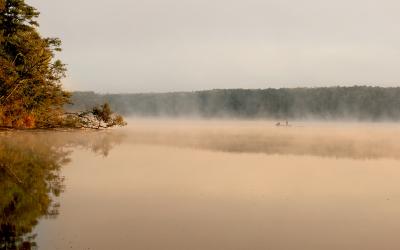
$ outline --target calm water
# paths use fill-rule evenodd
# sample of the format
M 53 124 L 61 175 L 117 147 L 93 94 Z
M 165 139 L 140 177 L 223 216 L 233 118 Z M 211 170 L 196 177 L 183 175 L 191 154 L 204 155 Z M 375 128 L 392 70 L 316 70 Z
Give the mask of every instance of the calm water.
M 1 249 L 31 248 L 46 249 L 183 249 L 364 249 L 399 249 L 400 211 L 400 126 L 393 124 L 339 124 L 305 123 L 279 129 L 269 122 L 217 121 L 132 121 L 127 129 L 97 132 L 34 132 L 3 133 L 0 137 L 0 197 Z

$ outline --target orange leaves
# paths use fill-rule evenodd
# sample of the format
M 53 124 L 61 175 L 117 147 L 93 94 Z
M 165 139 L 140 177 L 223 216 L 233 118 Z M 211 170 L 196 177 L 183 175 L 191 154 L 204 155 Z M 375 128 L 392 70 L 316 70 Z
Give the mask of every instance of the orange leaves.
M 12 120 L 12 127 L 16 128 L 25 129 L 31 128 L 35 128 L 35 119 L 33 115 L 25 114 L 21 116 L 17 119 Z
M 19 129 L 35 128 L 36 123 L 36 119 L 34 115 L 26 112 L 24 109 L 19 106 L 13 106 L 7 105 L 9 106 L 3 106 L 0 110 L 0 126 L 6 127 L 21 128 Z
M 25 128 L 34 128 L 35 126 L 35 117 L 32 115 L 25 115 L 27 116 L 23 117 L 23 124 Z

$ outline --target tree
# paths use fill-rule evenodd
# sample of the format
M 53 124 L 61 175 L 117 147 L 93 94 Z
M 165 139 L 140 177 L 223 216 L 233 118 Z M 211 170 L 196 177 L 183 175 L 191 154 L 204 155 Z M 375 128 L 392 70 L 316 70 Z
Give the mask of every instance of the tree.
M 61 80 L 65 75 L 66 69 L 64 64 L 59 60 L 55 59 L 55 53 L 61 51 L 61 41 L 57 38 L 45 38 L 41 37 L 37 30 L 39 25 L 36 20 L 40 13 L 33 7 L 26 4 L 24 0 L 0 0 L 0 126 L 18 128 L 29 128 L 38 127 L 42 128 L 59 127 L 65 124 L 64 120 L 65 116 L 63 110 L 63 106 L 69 102 L 70 94 L 62 89 Z

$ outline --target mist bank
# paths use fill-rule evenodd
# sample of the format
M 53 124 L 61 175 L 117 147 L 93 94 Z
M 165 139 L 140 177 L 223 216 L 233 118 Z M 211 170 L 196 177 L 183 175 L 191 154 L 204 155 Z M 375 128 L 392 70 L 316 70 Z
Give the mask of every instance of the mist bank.
M 166 119 L 134 119 L 123 129 L 112 131 L 116 134 L 120 134 L 126 144 L 171 147 L 202 150 L 217 152 L 259 154 L 293 156 L 308 156 L 362 160 L 379 159 L 385 159 L 400 160 L 400 127 L 393 123 L 359 123 L 321 122 L 302 122 L 294 121 L 290 127 L 277 127 L 274 122 L 261 120 L 238 120 Z
M 126 116 L 153 117 L 192 117 L 209 118 L 282 119 L 304 119 L 337 120 L 342 119 L 368 121 L 378 121 L 387 120 L 396 121 L 400 120 L 400 87 L 384 87 L 354 86 L 348 87 L 295 88 L 265 89 L 222 89 L 188 92 L 121 94 L 98 94 L 94 92 L 74 92 L 71 99 L 72 104 L 67 105 L 66 109 L 75 111 L 84 110 L 95 105 L 108 102 L 114 111 Z

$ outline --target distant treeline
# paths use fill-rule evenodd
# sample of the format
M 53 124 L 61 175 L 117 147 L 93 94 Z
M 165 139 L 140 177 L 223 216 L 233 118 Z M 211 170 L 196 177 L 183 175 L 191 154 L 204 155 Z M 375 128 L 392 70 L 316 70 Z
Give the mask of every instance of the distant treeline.
M 159 116 L 176 117 L 195 116 L 209 118 L 229 117 L 242 118 L 303 119 L 311 118 L 318 119 L 347 119 L 376 121 L 381 120 L 400 120 L 400 87 L 392 87 L 388 88 L 380 87 L 356 86 L 352 87 L 293 88 L 269 89 L 220 89 L 203 91 L 187 92 L 161 93 L 131 94 L 97 94 L 93 92 L 74 92 L 72 98 L 73 105 L 69 105 L 66 109 L 75 110 L 84 110 L 97 104 L 108 102 L 115 111 L 128 116 Z

